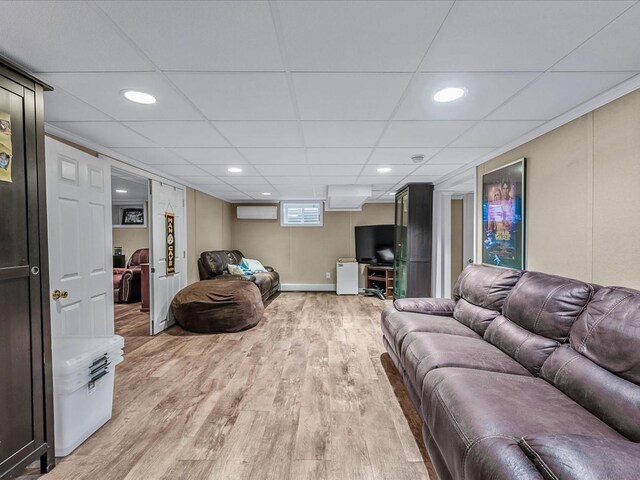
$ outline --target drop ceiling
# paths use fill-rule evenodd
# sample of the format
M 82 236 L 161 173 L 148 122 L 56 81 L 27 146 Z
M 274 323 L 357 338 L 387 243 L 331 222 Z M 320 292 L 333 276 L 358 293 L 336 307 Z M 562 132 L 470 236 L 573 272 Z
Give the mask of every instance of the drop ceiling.
M 0 54 L 22 64 L 56 88 L 45 96 L 47 128 L 69 138 L 83 139 L 125 159 L 133 159 L 182 182 L 229 201 L 244 201 L 273 199 L 326 199 L 328 185 L 371 185 L 371 201 L 392 201 L 390 193 L 408 181 L 438 181 L 510 144 L 640 73 L 640 5 L 635 1 L 605 1 L 332 1 L 100 2 L 2 2 Z M 456 102 L 441 105 L 431 100 L 435 91 L 448 86 L 462 86 L 468 93 Z M 125 89 L 141 90 L 157 97 L 156 105 L 134 105 L 120 94 Z M 424 154 L 424 162 L 415 165 L 409 157 Z M 243 168 L 243 173 L 228 173 L 230 166 Z M 392 171 L 381 175 L 376 169 L 384 165 Z

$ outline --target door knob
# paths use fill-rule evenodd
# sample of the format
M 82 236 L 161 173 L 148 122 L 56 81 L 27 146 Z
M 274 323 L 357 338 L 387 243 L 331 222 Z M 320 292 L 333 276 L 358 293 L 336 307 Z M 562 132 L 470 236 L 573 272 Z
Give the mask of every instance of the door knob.
M 66 291 L 55 290 L 52 294 L 52 298 L 55 300 L 59 300 L 60 298 L 64 298 L 63 299 L 68 297 L 68 292 Z

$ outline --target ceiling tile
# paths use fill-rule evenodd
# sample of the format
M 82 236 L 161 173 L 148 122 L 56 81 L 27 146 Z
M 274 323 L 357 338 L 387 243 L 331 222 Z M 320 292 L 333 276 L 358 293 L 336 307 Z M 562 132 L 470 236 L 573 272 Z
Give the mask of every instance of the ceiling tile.
M 229 166 L 246 164 L 247 162 L 235 149 L 231 148 L 175 148 L 170 150 L 192 163 L 198 165 L 224 165 L 225 167 Z
M 311 174 L 314 176 L 331 176 L 354 175 L 359 175 L 364 165 L 347 164 L 343 165 L 310 165 Z
M 113 20 L 154 62 L 161 70 L 240 71 L 246 70 L 259 71 L 269 71 L 282 70 L 282 62 L 268 2 L 248 2 L 226 1 L 207 2 L 189 1 L 166 1 L 149 3 L 144 1 L 103 1 L 98 4 Z
M 239 165 L 243 171 L 238 173 L 228 172 L 229 167 L 235 166 L 235 163 L 230 165 L 200 165 L 201 169 L 215 176 L 221 177 L 257 177 L 261 175 L 251 166 L 249 165 Z M 225 182 L 228 179 L 224 178 Z
M 192 165 L 156 165 L 156 168 L 172 176 L 197 176 L 201 174 L 206 177 L 206 174 L 199 167 Z
M 216 177 L 210 176 L 204 176 L 204 173 L 203 176 L 181 176 L 180 178 L 189 183 L 196 185 L 218 185 L 224 183 Z
M 410 79 L 411 74 L 333 73 L 296 73 L 292 75 L 301 120 L 387 120 L 391 115 Z
M 228 142 L 206 121 L 157 121 L 153 122 L 123 122 L 124 125 L 146 137 L 158 144 L 167 147 L 225 147 L 229 146 Z
M 277 2 L 291 71 L 336 71 L 411 72 L 415 70 L 446 15 L 452 2 L 446 1 L 417 2 L 407 1 L 351 2 L 312 1 L 308 2 Z
M 529 72 L 525 73 L 482 73 L 439 73 L 421 74 L 417 77 L 394 118 L 398 120 L 478 120 L 483 118 L 536 78 L 538 74 Z M 463 88 L 467 91 L 465 96 L 456 101 L 444 103 L 436 102 L 433 98 L 435 93 L 447 87 L 458 87 Z
M 408 178 L 408 181 L 419 181 L 414 179 L 422 176 L 435 177 L 440 177 L 449 173 L 461 167 L 457 164 L 425 164 L 417 170 Z
M 220 193 L 229 193 L 227 192 L 241 193 L 234 186 L 226 184 L 216 184 L 214 185 L 210 185 L 206 187 L 205 188 L 209 191 Z
M 443 147 L 447 145 L 475 123 L 470 121 L 397 121 L 391 123 L 380 142 L 380 147 Z
M 419 154 L 424 155 L 424 161 L 426 161 L 441 150 L 441 148 L 376 148 L 368 163 L 377 165 L 384 164 L 392 165 L 399 164 L 413 164 L 417 166 L 411 159 L 411 156 Z
M 167 74 L 173 82 L 198 108 L 209 120 L 296 120 L 285 73 L 230 73 L 181 72 Z
M 230 185 L 267 185 L 268 183 L 263 177 L 257 176 L 246 176 L 232 177 L 228 176 L 223 178 L 226 183 Z
M 60 89 L 55 90 L 44 93 L 44 101 L 46 105 L 45 112 L 45 122 L 66 121 L 110 121 L 109 117 L 91 106 Z
M 405 179 L 407 183 L 411 182 L 420 183 L 427 183 L 434 182 L 441 178 L 442 174 L 426 175 L 422 175 L 412 174 Z
M 249 162 L 255 165 L 260 164 L 307 164 L 303 148 L 242 148 L 238 150 Z
M 133 48 L 108 25 L 88 2 L 40 1 L 30 2 L 15 1 L 2 3 L 2 15 L 0 15 L 0 30 L 2 34 L 2 43 L 0 53 L 16 61 L 31 71 L 38 72 L 106 71 L 110 70 L 127 71 L 135 71 L 154 70 L 153 65 L 136 52 Z
M 493 148 L 445 148 L 426 163 L 425 166 L 432 165 L 440 165 L 445 164 L 460 165 L 468 163 L 494 150 Z
M 154 143 L 116 122 L 88 122 L 51 122 L 51 125 L 60 128 L 85 139 L 96 143 L 108 148 L 113 147 L 155 147 Z
M 608 89 L 635 75 L 628 72 L 552 72 L 546 74 L 487 118 L 491 120 L 549 120 L 576 107 Z
M 375 145 L 385 125 L 385 122 L 357 122 L 353 121 L 345 122 L 339 122 L 331 121 L 319 122 L 306 121 L 301 123 L 307 147 L 371 147 Z
M 382 179 L 380 174 L 376 175 L 361 175 L 358 179 L 356 183 L 359 184 L 380 184 L 384 182 L 389 184 L 398 182 L 402 181 L 405 176 L 403 175 L 386 175 Z
M 326 185 L 351 184 L 355 184 L 358 177 L 357 175 L 337 176 L 322 176 L 316 175 L 312 177 L 313 184 Z
M 287 194 L 289 195 L 294 194 L 307 196 L 311 196 L 315 193 L 312 187 L 308 185 L 303 185 L 301 186 L 288 184 L 284 185 L 274 184 L 275 189 L 282 194 Z
M 362 170 L 362 175 L 367 176 L 377 176 L 378 180 L 378 183 L 391 183 L 384 180 L 387 176 L 392 177 L 400 175 L 407 175 L 416 169 L 419 165 L 415 164 L 405 165 L 396 164 L 391 166 L 392 171 L 388 173 L 380 173 L 376 170 L 382 166 L 379 163 L 374 165 L 366 165 L 363 171 Z
M 307 157 L 310 164 L 320 165 L 321 164 L 365 164 L 372 150 L 369 148 L 307 148 Z
M 456 3 L 428 53 L 422 67 L 423 71 L 545 71 L 555 63 L 611 21 L 632 3 L 624 1 L 546 1 L 508 2 L 498 1 L 473 1 Z
M 42 74 L 43 79 L 64 90 L 97 109 L 115 119 L 123 121 L 132 120 L 202 120 L 201 115 L 169 84 L 162 78 L 161 74 L 153 72 L 102 72 L 100 73 L 62 73 Z M 151 105 L 137 104 L 126 99 L 122 94 L 123 90 L 137 90 L 156 96 L 157 102 Z
M 276 121 L 271 122 L 263 121 L 249 121 L 245 122 L 214 122 L 215 125 L 228 140 L 236 147 L 298 147 L 302 146 L 302 142 L 296 122 Z
M 636 4 L 621 16 L 612 22 L 558 63 L 553 70 L 560 71 L 616 71 L 631 70 L 640 71 L 640 55 L 638 55 L 638 46 L 640 42 L 640 4 Z
M 311 176 L 267 176 L 263 178 L 265 178 L 270 184 L 275 185 L 307 185 L 310 189 L 311 181 Z
M 268 192 L 273 193 L 273 187 L 265 181 L 261 184 L 233 184 L 235 188 L 244 193 L 252 194 L 256 192 Z
M 188 162 L 176 154 L 163 148 L 115 148 L 114 150 L 126 156 L 147 164 L 153 165 L 166 164 L 187 164 Z
M 289 164 L 287 165 L 256 165 L 255 168 L 259 173 L 263 175 L 276 176 L 309 176 L 309 168 L 306 164 L 304 165 L 293 165 Z
M 498 147 L 504 145 L 541 125 L 544 122 L 536 121 L 485 121 L 479 123 L 466 132 L 451 145 L 454 147 Z

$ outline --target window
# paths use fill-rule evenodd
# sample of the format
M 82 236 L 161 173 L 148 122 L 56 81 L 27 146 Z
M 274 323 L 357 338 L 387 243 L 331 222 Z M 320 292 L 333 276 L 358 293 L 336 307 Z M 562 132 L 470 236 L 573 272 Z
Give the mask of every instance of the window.
M 281 202 L 281 226 L 323 226 L 322 202 Z

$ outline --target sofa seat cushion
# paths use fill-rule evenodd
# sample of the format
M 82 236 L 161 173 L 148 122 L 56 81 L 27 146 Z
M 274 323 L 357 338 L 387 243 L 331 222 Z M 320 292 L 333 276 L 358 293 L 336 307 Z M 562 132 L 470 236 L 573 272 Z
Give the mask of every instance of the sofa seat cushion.
M 512 455 L 513 468 L 519 469 L 518 463 L 531 461 L 514 447 L 522 436 L 534 434 L 575 434 L 622 440 L 624 437 L 544 380 L 539 378 L 469 369 L 446 368 L 433 370 L 425 378 L 422 391 L 422 417 L 444 456 L 448 467 L 454 478 L 466 478 L 465 473 L 482 470 L 485 463 L 494 461 L 498 464 L 505 461 L 502 455 Z M 489 449 L 487 445 L 497 443 L 501 445 Z M 524 470 L 531 466 L 521 465 Z
M 408 312 L 398 312 L 392 304 L 383 310 L 381 318 L 383 333 L 397 356 L 400 357 L 401 347 L 403 341 L 407 334 L 413 332 L 423 332 L 442 333 L 462 336 L 474 338 L 481 338 L 477 333 L 450 317 L 423 314 Z
M 640 444 L 624 440 L 612 440 L 589 436 L 567 435 L 531 435 L 523 438 L 520 442 L 520 446 L 542 473 L 545 479 L 582 480 L 621 479 L 628 479 L 637 478 L 640 473 Z
M 432 370 L 445 367 L 457 367 L 499 372 L 527 376 L 532 376 L 527 369 L 496 347 L 481 339 L 436 333 L 412 332 L 406 336 L 402 345 L 400 357 L 409 377 L 417 391 L 422 391 L 422 384 L 425 377 Z

